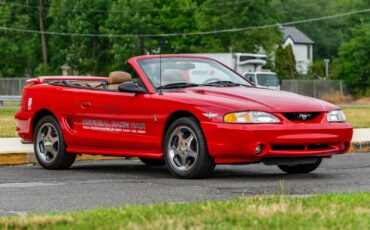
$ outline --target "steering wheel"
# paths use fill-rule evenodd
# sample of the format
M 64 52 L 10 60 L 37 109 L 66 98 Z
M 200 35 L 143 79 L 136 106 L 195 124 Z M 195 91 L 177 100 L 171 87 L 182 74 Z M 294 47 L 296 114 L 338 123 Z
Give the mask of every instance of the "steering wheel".
M 217 78 L 211 78 L 206 80 L 202 83 L 205 84 L 206 84 L 216 81 L 221 81 L 221 79 Z

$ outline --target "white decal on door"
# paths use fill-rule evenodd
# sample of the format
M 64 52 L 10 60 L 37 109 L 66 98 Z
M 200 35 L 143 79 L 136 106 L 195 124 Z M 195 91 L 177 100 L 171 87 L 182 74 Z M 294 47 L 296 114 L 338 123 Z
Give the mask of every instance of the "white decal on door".
M 146 128 L 145 123 L 137 122 L 130 122 L 132 123 L 126 122 L 114 121 L 92 120 L 82 120 L 82 128 L 86 130 L 99 131 L 103 132 L 120 133 L 128 133 L 145 134 L 146 132 Z

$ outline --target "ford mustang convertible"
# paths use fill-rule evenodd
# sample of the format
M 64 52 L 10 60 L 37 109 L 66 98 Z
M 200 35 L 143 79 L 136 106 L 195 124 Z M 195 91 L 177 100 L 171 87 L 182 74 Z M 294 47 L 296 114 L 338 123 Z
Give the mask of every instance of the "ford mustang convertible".
M 68 169 L 73 163 L 77 154 L 96 154 L 114 156 L 137 157 L 146 165 L 166 165 L 169 171 L 178 178 L 199 178 L 209 176 L 213 171 L 216 164 L 234 164 L 263 163 L 267 165 L 276 165 L 285 173 L 309 173 L 316 169 L 324 158 L 330 158 L 334 155 L 348 152 L 353 131 L 339 107 L 323 101 L 287 92 L 258 88 L 224 65 L 216 61 L 205 57 L 185 55 L 146 55 L 132 58 L 128 61 L 127 72 L 117 71 L 109 73 L 109 77 L 41 77 L 29 80 L 23 92 L 21 109 L 16 115 L 16 128 L 19 135 L 24 141 L 33 142 L 36 157 L 40 165 L 46 169 Z

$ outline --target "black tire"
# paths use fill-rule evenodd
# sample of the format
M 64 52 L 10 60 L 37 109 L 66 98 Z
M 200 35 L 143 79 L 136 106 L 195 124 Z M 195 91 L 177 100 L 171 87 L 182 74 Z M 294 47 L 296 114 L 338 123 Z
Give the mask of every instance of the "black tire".
M 66 151 L 66 147 L 59 123 L 54 116 L 49 115 L 42 118 L 38 123 L 35 129 L 34 136 L 34 150 L 36 158 L 38 162 L 42 167 L 46 169 L 55 170 L 68 169 L 74 162 L 76 158 L 76 154 L 68 153 Z M 50 136 L 48 134 L 50 130 Z
M 316 162 L 312 164 L 304 164 L 291 166 L 289 165 L 278 165 L 279 168 L 283 171 L 289 174 L 300 174 L 309 173 L 317 169 L 321 163 L 322 162 L 322 158 L 318 158 Z
M 200 126 L 195 118 L 189 117 L 183 117 L 173 122 L 168 129 L 165 136 L 164 145 L 164 159 L 169 170 L 175 177 L 183 179 L 204 178 L 211 175 L 215 167 L 214 161 L 210 156 L 208 152 L 206 140 Z M 184 144 L 180 150 L 179 143 Z M 179 132 L 179 135 L 175 135 L 175 132 Z M 183 136 L 188 133 L 187 137 Z M 180 141 L 180 134 L 182 136 Z M 182 165 L 178 162 L 181 161 Z
M 165 163 L 164 159 L 152 158 L 139 158 L 145 165 L 150 166 L 161 166 L 165 165 Z

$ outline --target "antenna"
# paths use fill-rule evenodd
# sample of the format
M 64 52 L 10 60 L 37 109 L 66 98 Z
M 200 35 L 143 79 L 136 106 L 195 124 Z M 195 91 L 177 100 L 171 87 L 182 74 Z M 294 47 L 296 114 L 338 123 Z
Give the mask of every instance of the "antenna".
M 159 66 L 159 95 L 163 95 L 162 88 L 161 89 L 162 83 L 162 73 L 161 60 L 161 56 L 162 42 L 161 43 L 160 48 L 159 59 L 159 63 L 160 61 Z

